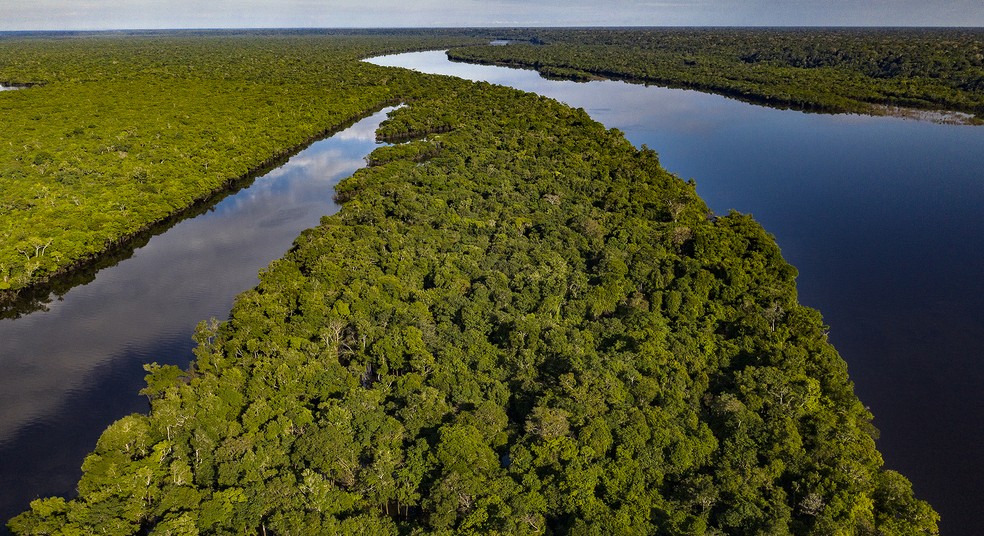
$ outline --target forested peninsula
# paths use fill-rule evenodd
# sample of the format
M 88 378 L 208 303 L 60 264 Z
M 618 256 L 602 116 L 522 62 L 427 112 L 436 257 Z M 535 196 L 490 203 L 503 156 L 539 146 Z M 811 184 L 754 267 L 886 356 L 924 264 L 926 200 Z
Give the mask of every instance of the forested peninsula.
M 509 46 L 480 46 L 457 48 L 449 52 L 450 59 L 537 69 L 544 76 L 576 80 L 611 78 L 636 82 L 697 89 L 775 107 L 786 107 L 809 111 L 921 116 L 913 110 L 961 112 L 967 116 L 953 114 L 934 116 L 940 120 L 976 124 L 984 123 L 984 29 L 857 28 L 655 28 L 651 29 L 540 29 L 506 35 Z
M 154 363 L 147 366 L 148 415 L 128 415 L 107 428 L 84 463 L 77 498 L 41 498 L 7 525 L 16 534 L 822 534 L 936 534 L 938 516 L 902 475 L 883 467 L 870 414 L 854 394 L 845 363 L 828 342 L 821 315 L 797 302 L 794 268 L 784 261 L 772 236 L 746 214 L 712 215 L 689 183 L 664 171 L 654 150 L 634 148 L 623 135 L 556 101 L 506 88 L 367 65 L 356 59 L 387 50 L 429 46 L 427 41 L 321 36 L 210 37 L 129 39 L 83 51 L 56 41 L 39 61 L 7 62 L 0 75 L 20 82 L 51 68 L 46 58 L 59 57 L 80 79 L 52 70 L 40 87 L 0 94 L 4 117 L 37 114 L 17 120 L 30 132 L 3 147 L 3 200 L 22 212 L 4 207 L 4 252 L 16 220 L 38 208 L 36 235 L 17 239 L 29 262 L 46 263 L 60 233 L 87 233 L 82 216 L 62 216 L 56 207 L 93 205 L 89 214 L 125 223 L 138 206 L 174 203 L 172 190 L 193 199 L 308 137 L 390 101 L 403 102 L 376 134 L 401 143 L 375 150 L 368 166 L 338 186 L 340 212 L 299 236 L 291 250 L 261 273 L 259 286 L 239 296 L 227 321 L 199 324 L 195 362 L 186 370 Z M 98 98 L 97 86 L 140 108 L 135 112 Z M 124 59 L 141 69 L 114 68 Z

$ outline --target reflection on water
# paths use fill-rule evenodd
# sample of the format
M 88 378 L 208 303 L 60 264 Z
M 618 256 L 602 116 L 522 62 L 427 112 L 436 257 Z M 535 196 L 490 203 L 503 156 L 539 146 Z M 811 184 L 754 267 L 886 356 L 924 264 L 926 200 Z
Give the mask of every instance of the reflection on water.
M 980 213 L 984 203 L 984 175 L 979 160 L 984 151 L 984 127 L 948 126 L 897 118 L 810 114 L 764 108 L 709 94 L 609 81 L 580 83 L 545 80 L 532 71 L 449 62 L 442 52 L 429 52 L 375 58 L 371 62 L 508 85 L 552 97 L 585 110 L 608 127 L 618 127 L 636 145 L 645 144 L 659 152 L 663 166 L 684 178 L 695 178 L 699 193 L 717 214 L 733 209 L 751 214 L 776 236 L 785 258 L 799 269 L 799 300 L 820 310 L 831 327 L 830 338 L 847 362 L 859 396 L 871 408 L 882 434 L 878 444 L 888 465 L 912 479 L 917 495 L 930 501 L 941 514 L 942 534 L 977 534 L 979 508 L 984 501 L 984 365 L 984 233 L 980 232 Z
M 136 394 L 143 385 L 143 364 L 154 361 L 186 366 L 191 358 L 192 334 L 197 321 L 211 317 L 226 318 L 235 295 L 257 284 L 257 271 L 284 254 L 302 230 L 317 225 L 321 216 L 338 210 L 332 199 L 336 183 L 365 164 L 363 159 L 375 146 L 375 131 L 388 109 L 363 120 L 331 138 L 315 143 L 237 194 L 228 197 L 208 211 L 153 238 L 130 259 L 99 272 L 95 280 L 48 304 L 48 311 L 0 321 L 0 480 L 4 488 L 0 496 L 0 523 L 26 508 L 30 500 L 39 496 L 73 493 L 84 455 L 91 450 L 100 432 L 111 422 L 131 412 L 147 410 L 146 400 Z

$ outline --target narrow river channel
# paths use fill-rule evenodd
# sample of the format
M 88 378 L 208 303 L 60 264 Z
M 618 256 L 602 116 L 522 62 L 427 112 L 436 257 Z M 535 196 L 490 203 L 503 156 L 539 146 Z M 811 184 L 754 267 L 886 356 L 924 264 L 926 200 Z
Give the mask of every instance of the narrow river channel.
M 192 358 L 192 336 L 198 321 L 212 317 L 225 320 L 236 295 L 256 285 L 258 271 L 285 253 L 302 230 L 318 225 L 321 216 L 338 211 L 333 199 L 335 184 L 365 164 L 364 157 L 376 147 L 375 130 L 391 108 L 387 108 L 324 140 L 315 143 L 237 193 L 227 197 L 202 215 L 182 222 L 151 240 L 130 258 L 99 272 L 93 282 L 73 289 L 47 306 L 49 310 L 0 321 L 0 483 L 0 533 L 6 533 L 6 520 L 26 509 L 32 499 L 52 495 L 73 496 L 82 461 L 104 428 L 124 414 L 147 411 L 147 400 L 137 394 L 143 386 L 143 364 L 157 361 L 186 367 Z
M 830 328 L 830 339 L 846 361 L 858 395 L 875 415 L 874 423 L 881 431 L 879 446 L 888 466 L 912 479 L 917 496 L 928 501 L 941 513 L 941 534 L 978 534 L 984 489 L 984 337 L 984 238 L 980 222 L 984 199 L 984 127 L 942 125 L 890 117 L 812 114 L 767 108 L 700 92 L 606 81 L 582 83 L 546 80 L 533 71 L 450 62 L 442 52 L 426 52 L 374 58 L 373 63 L 496 83 L 548 96 L 583 109 L 608 127 L 620 129 L 636 146 L 646 145 L 658 152 L 664 167 L 684 178 L 695 178 L 698 192 L 719 215 L 732 209 L 751 214 L 776 237 L 786 260 L 798 268 L 799 301 L 820 310 Z

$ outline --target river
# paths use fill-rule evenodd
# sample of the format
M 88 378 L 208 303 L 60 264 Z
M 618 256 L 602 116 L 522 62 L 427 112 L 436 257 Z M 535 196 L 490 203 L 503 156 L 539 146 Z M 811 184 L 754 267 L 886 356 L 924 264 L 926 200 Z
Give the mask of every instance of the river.
M 285 253 L 302 230 L 316 226 L 322 216 L 339 210 L 333 199 L 335 184 L 365 164 L 364 157 L 376 147 L 375 130 L 391 108 L 387 108 L 324 140 L 315 143 L 202 214 L 182 222 L 154 238 L 127 259 L 100 271 L 89 284 L 76 287 L 40 311 L 14 319 L 0 320 L 0 458 L 0 533 L 6 533 L 6 520 L 27 508 L 30 501 L 40 496 L 73 495 L 84 456 L 91 451 L 103 429 L 125 414 L 148 411 L 147 400 L 137 393 L 144 385 L 143 364 L 156 361 L 186 367 L 192 358 L 192 336 L 197 322 L 212 317 L 226 319 L 236 295 L 258 284 L 258 271 Z
M 372 58 L 373 63 L 502 84 L 545 95 L 583 109 L 608 127 L 620 129 L 637 147 L 645 144 L 657 151 L 664 167 L 682 177 L 695 179 L 698 192 L 719 215 L 733 209 L 754 215 L 777 239 L 786 260 L 799 269 L 799 301 L 820 310 L 830 328 L 830 339 L 846 361 L 860 399 L 871 408 L 882 435 L 878 443 L 887 465 L 912 479 L 917 496 L 929 501 L 941 514 L 941 534 L 978 534 L 984 494 L 984 306 L 984 234 L 980 231 L 984 194 L 984 127 L 942 125 L 902 118 L 817 114 L 767 108 L 700 92 L 606 81 L 582 83 L 546 80 L 533 71 L 449 62 L 441 51 Z

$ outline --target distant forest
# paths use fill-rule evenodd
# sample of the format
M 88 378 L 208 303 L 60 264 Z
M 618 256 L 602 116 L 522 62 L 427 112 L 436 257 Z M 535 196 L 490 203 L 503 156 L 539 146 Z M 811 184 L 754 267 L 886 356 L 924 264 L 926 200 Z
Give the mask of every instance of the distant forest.
M 829 343 L 821 315 L 797 302 L 794 268 L 784 261 L 772 236 L 746 214 L 712 215 L 691 184 L 663 170 L 654 150 L 634 148 L 617 130 L 607 130 L 584 113 L 546 98 L 492 85 L 369 65 L 358 59 L 387 52 L 475 44 L 503 34 L 455 32 L 428 34 L 277 33 L 112 35 L 0 39 L 0 79 L 39 86 L 0 94 L 0 116 L 11 132 L 0 148 L 0 279 L 10 291 L 57 272 L 235 180 L 285 151 L 389 103 L 404 102 L 377 131 L 378 138 L 401 142 L 372 152 L 368 166 L 338 185 L 340 212 L 300 235 L 289 252 L 260 273 L 260 284 L 239 296 L 227 320 L 200 322 L 194 363 L 186 370 L 154 363 L 145 366 L 149 414 L 128 415 L 107 428 L 84 463 L 77 498 L 40 498 L 7 525 L 16 534 L 729 534 L 937 534 L 938 516 L 901 474 L 884 468 L 870 414 L 854 394 L 845 363 Z
M 478 46 L 453 49 L 448 56 L 456 60 L 535 68 L 545 76 L 584 80 L 601 77 L 698 89 L 718 93 L 766 105 L 827 112 L 888 113 L 885 106 L 963 112 L 984 120 L 984 29 L 700 29 L 592 29 L 532 30 L 508 35 L 514 41 L 508 46 Z

